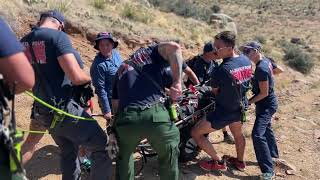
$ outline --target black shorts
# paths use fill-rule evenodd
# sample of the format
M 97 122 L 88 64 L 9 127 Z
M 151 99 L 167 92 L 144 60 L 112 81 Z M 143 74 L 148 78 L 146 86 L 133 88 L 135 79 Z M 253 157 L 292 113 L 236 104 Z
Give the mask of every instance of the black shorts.
M 217 106 L 215 110 L 215 111 L 208 113 L 206 117 L 206 120 L 210 122 L 213 129 L 217 130 L 221 129 L 234 122 L 236 122 L 240 121 L 241 116 L 241 112 L 239 108 L 239 110 L 235 110 L 233 111 L 225 109 L 221 107 Z

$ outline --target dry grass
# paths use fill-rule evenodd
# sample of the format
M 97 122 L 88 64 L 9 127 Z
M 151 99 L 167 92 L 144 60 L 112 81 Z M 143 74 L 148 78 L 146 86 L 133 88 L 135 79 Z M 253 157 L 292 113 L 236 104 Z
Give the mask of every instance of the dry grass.
M 47 9 L 54 9 L 58 10 L 63 13 L 65 14 L 69 11 L 71 6 L 73 2 L 73 0 L 50 0 L 46 2 L 46 5 Z
M 125 4 L 124 4 L 122 9 L 121 12 L 121 16 L 122 16 L 131 20 L 141 22 L 148 25 L 149 24 L 154 21 L 154 15 L 151 10 L 150 10 L 145 7 L 140 5 L 140 6 L 135 5 L 133 4 L 127 3 Z
M 100 9 L 104 9 L 105 8 L 106 0 L 93 0 L 93 2 L 92 3 L 95 8 Z

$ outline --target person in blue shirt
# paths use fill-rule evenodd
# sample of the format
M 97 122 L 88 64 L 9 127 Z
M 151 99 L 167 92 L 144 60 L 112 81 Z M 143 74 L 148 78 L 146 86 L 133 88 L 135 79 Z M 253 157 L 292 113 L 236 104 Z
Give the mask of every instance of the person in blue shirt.
M 271 180 L 274 175 L 273 163 L 272 158 L 279 158 L 279 155 L 275 137 L 272 128 L 271 122 L 273 114 L 276 112 L 278 105 L 276 96 L 274 90 L 274 83 L 273 72 L 276 68 L 268 58 L 264 57 L 260 43 L 254 41 L 245 45 L 243 49 L 244 54 L 249 57 L 252 62 L 256 64 L 256 67 L 252 83 L 252 88 L 253 96 L 249 100 L 249 104 L 256 104 L 256 117 L 254 125 L 252 132 L 252 136 L 253 144 L 257 160 L 262 173 L 261 178 L 265 180 Z
M 6 88 L 12 87 L 15 83 L 15 93 L 18 94 L 27 90 L 29 90 L 34 86 L 35 78 L 33 69 L 23 51 L 24 50 L 22 44 L 17 40 L 16 36 L 12 31 L 9 25 L 0 17 L 0 76 L 0 81 L 6 81 L 2 83 L 7 87 L 0 87 L 2 96 L 3 90 L 9 90 Z M 5 116 L 4 111 L 3 113 L 4 108 L 8 108 L 0 101 L 0 175 L 1 179 L 14 179 L 14 172 L 11 172 L 10 163 L 10 154 L 7 146 L 5 142 L 5 137 L 3 133 L 3 126 L 7 126 L 8 124 L 4 122 Z M 9 98 L 7 97 L 0 97 L 0 99 L 5 98 Z M 12 126 L 12 122 L 9 122 L 9 125 Z M 8 109 L 5 110 L 8 112 Z
M 74 49 L 66 33 L 63 32 L 65 21 L 64 17 L 58 10 L 52 10 L 41 13 L 39 23 L 32 31 L 21 39 L 21 41 L 25 47 L 25 52 L 35 71 L 36 77 L 36 84 L 33 90 L 33 94 L 56 108 L 63 109 L 72 114 L 87 118 L 92 118 L 80 104 L 74 100 L 73 91 L 76 86 L 84 86 L 90 84 L 91 78 L 80 67 L 73 53 Z M 108 137 L 96 121 L 84 121 L 65 116 L 53 127 L 52 126 L 56 116 L 52 111 L 38 102 L 34 102 L 32 110 L 32 117 L 31 121 L 44 129 L 49 129 L 51 136 L 60 149 L 61 162 L 62 180 L 72 180 L 79 179 L 81 174 L 79 166 L 78 153 L 79 146 L 83 146 L 91 152 L 92 164 L 90 179 L 111 179 L 112 170 L 112 163 L 107 151 Z
M 119 53 L 116 49 L 119 43 L 113 37 L 111 33 L 107 32 L 102 32 L 97 35 L 95 40 L 95 44 L 94 48 L 99 51 L 95 57 L 91 66 L 90 71 L 91 76 L 93 85 L 95 88 L 95 93 L 97 94 L 100 107 L 105 119 L 108 121 L 111 119 L 112 115 L 111 101 L 112 95 L 112 86 L 114 77 L 119 67 L 123 61 Z
M 216 55 L 215 57 L 214 47 L 212 42 L 206 42 L 203 48 L 203 53 L 194 57 L 187 61 L 187 64 L 196 75 L 199 80 L 200 84 L 204 85 L 202 84 L 208 83 L 211 78 L 211 76 L 218 67 L 218 63 L 215 61 Z M 228 133 L 226 128 L 225 126 L 222 130 L 224 137 L 223 141 L 226 142 L 230 144 L 234 144 L 234 140 L 232 136 Z M 195 85 L 192 81 L 191 82 L 189 77 L 186 83 L 185 84 L 187 88 L 190 84 Z
M 242 131 L 243 110 L 245 112 L 245 107 L 248 102 L 246 94 L 249 88 L 250 80 L 252 76 L 251 62 L 246 56 L 238 54 L 236 48 L 236 35 L 230 31 L 223 31 L 215 36 L 214 44 L 216 57 L 218 59 L 223 59 L 223 61 L 212 75 L 211 84 L 214 93 L 216 97 L 216 106 L 214 111 L 208 113 L 205 119 L 199 121 L 193 128 L 191 132 L 192 137 L 199 146 L 202 149 L 213 159 L 209 161 L 202 161 L 199 163 L 200 167 L 206 170 L 226 170 L 226 166 L 224 159 L 218 156 L 210 141 L 204 136 L 207 134 L 223 128 L 224 126 L 229 126 L 235 140 L 235 144 L 237 155 L 237 157 L 224 156 L 229 162 L 233 166 L 240 171 L 244 171 L 245 167 L 244 159 L 245 141 Z

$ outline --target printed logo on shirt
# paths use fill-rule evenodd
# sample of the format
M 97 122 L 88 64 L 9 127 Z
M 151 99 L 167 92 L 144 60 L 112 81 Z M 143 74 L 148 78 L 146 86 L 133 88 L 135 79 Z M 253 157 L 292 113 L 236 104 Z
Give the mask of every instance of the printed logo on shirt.
M 152 62 L 151 56 L 152 50 L 149 46 L 149 48 L 141 48 L 138 50 L 130 57 L 129 61 L 130 61 L 136 65 L 137 67 L 141 68 L 145 65 L 153 63 Z
M 151 54 L 152 52 L 152 48 L 148 47 L 149 48 L 141 48 L 136 51 L 129 59 L 130 63 L 128 64 L 127 63 L 123 63 L 119 69 L 118 72 L 119 79 L 121 79 L 123 75 L 124 75 L 128 72 L 133 70 L 135 69 L 131 66 L 129 64 L 132 63 L 138 68 L 142 69 L 143 67 L 144 66 L 148 64 L 152 64 Z
M 230 72 L 232 75 L 235 80 L 236 78 L 237 84 L 240 84 L 244 82 L 249 81 L 252 77 L 252 69 L 250 64 L 249 66 L 245 66 L 230 70 Z
M 35 41 L 33 42 L 32 43 L 32 47 L 35 55 L 36 63 L 42 64 L 46 64 L 47 62 L 46 54 L 45 49 L 45 41 Z M 23 44 L 25 47 L 25 53 L 27 57 L 31 64 L 35 63 L 33 60 L 30 47 L 28 42 L 23 42 Z

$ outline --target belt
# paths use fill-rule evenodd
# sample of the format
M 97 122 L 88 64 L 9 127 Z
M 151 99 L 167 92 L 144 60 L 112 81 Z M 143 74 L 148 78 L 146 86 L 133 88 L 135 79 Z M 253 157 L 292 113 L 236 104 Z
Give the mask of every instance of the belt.
M 135 111 L 143 111 L 149 109 L 153 107 L 158 107 L 163 106 L 165 105 L 161 102 L 155 102 L 153 103 L 148 103 L 142 106 L 128 106 L 124 108 L 123 108 L 122 112 Z

